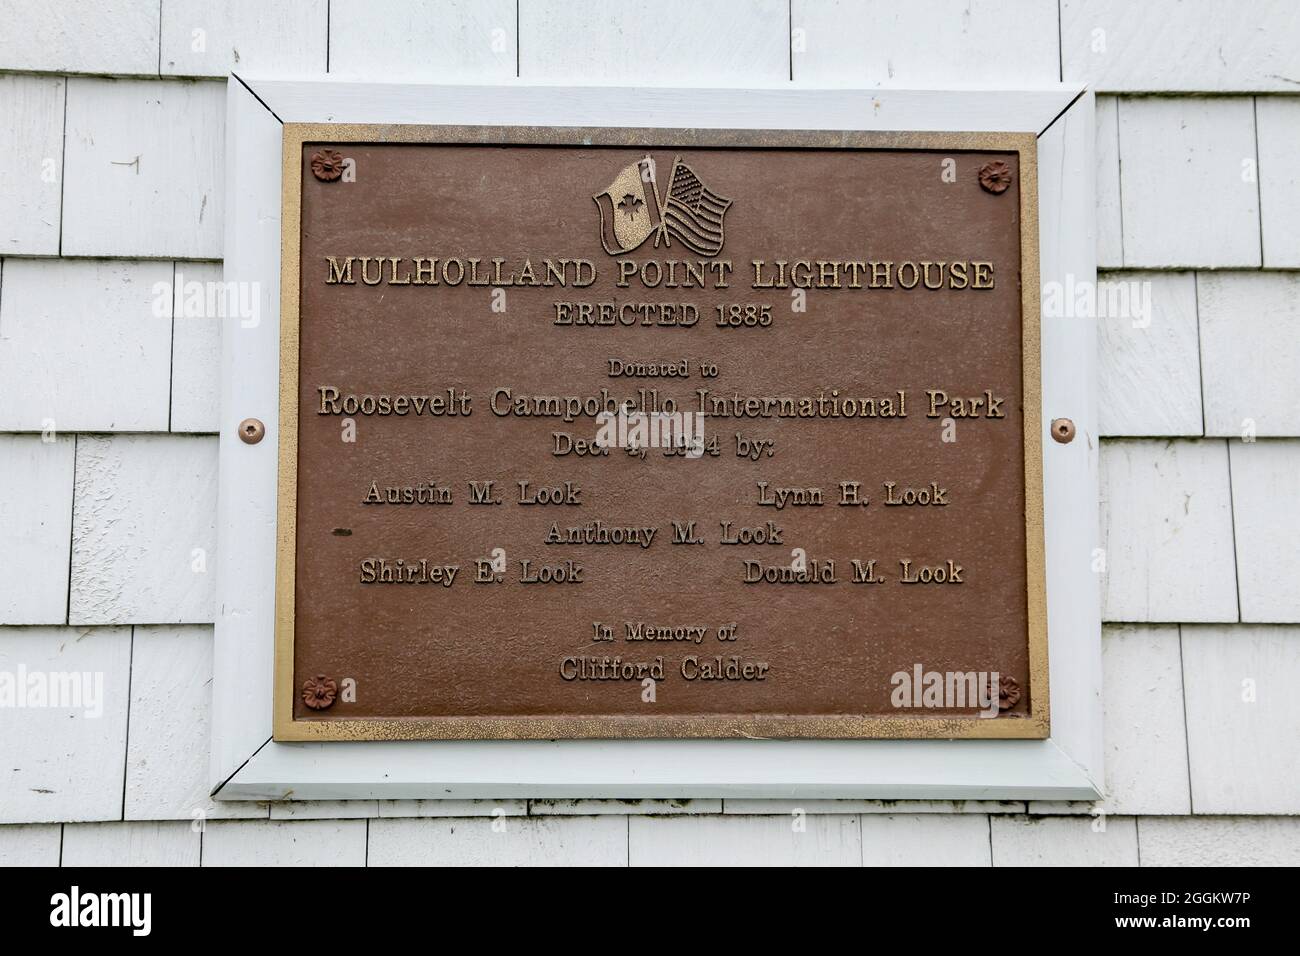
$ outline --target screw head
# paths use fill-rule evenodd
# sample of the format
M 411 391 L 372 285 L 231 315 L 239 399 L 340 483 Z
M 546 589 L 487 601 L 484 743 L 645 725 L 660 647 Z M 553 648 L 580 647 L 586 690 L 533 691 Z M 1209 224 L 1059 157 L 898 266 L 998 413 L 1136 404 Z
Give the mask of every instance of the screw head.
M 1059 443 L 1066 444 L 1070 443 L 1076 435 L 1076 427 L 1072 420 L 1068 418 L 1059 418 L 1052 421 L 1050 431 L 1053 439 Z
M 999 710 L 1008 710 L 1012 708 L 1020 701 L 1022 694 L 1019 683 L 1012 677 L 1007 676 L 999 678 Z
M 324 148 L 315 153 L 310 159 L 310 167 L 313 174 L 317 179 L 326 182 L 336 181 L 343 175 L 344 159 L 338 151 L 332 149 Z
M 317 675 L 303 684 L 302 697 L 304 703 L 309 709 L 318 710 L 329 708 L 335 701 L 338 689 L 336 681 L 323 675 Z
M 247 418 L 241 422 L 238 428 L 239 437 L 244 443 L 252 445 L 261 441 L 265 434 L 265 425 L 257 418 Z
M 1014 180 L 1014 176 L 1010 167 L 1006 162 L 996 160 L 983 164 L 978 173 L 978 179 L 981 186 L 984 190 L 995 195 L 1003 194 L 1010 186 Z

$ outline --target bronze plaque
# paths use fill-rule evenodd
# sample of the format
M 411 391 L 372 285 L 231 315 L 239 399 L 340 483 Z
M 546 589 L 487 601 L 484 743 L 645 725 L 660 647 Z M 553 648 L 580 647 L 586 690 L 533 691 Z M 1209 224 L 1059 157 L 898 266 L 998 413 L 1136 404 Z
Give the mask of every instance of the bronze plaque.
M 1049 733 L 1042 516 L 1035 139 L 1028 135 L 288 125 L 285 134 L 275 738 L 280 740 L 623 737 L 1044 737 Z

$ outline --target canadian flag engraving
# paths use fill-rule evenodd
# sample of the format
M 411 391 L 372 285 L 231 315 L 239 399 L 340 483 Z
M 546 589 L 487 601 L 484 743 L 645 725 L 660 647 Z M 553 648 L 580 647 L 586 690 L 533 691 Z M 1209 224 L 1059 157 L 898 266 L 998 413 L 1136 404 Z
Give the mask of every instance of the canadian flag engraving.
M 648 157 L 624 168 L 606 190 L 594 197 L 601 213 L 601 237 L 604 248 L 611 256 L 633 251 L 661 228 L 660 210 L 654 182 L 654 164 Z

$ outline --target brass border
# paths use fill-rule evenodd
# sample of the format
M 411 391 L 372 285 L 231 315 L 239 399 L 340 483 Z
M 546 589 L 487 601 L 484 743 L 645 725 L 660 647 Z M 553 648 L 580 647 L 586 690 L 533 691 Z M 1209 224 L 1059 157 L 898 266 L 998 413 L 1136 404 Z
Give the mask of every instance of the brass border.
M 569 128 L 285 123 L 283 137 L 279 451 L 273 723 L 274 741 L 467 739 L 668 738 L 1041 739 L 1050 736 L 1048 649 L 1043 496 L 1037 162 L 1037 135 L 1025 133 L 720 130 L 633 128 Z M 579 147 L 744 147 L 1017 152 L 1018 156 L 1021 250 L 1023 405 L 1024 432 L 1026 596 L 1029 675 L 1029 714 L 1024 718 L 816 715 L 615 716 L 364 718 L 297 720 L 293 718 L 297 467 L 302 146 L 310 142 L 545 145 Z

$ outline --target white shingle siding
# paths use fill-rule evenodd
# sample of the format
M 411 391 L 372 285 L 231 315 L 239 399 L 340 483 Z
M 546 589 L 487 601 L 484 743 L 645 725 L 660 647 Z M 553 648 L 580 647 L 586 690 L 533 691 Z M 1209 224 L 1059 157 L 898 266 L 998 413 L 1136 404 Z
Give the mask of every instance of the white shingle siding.
M 1057 82 L 1060 68 L 1056 45 L 1058 18 L 1055 0 L 970 0 L 957 11 L 948 0 L 793 0 L 790 7 L 792 43 L 791 58 L 794 80 L 816 84 L 919 87 L 968 86 L 1013 87 Z
M 673 0 L 652 4 L 638 3 L 610 4 L 602 0 L 518 0 L 519 32 L 526 39 L 519 44 L 519 76 L 531 80 L 619 85 L 742 85 L 746 82 L 777 82 L 790 79 L 790 53 L 786 30 L 789 13 L 788 0 L 726 0 L 705 4 L 690 0 Z
M 62 254 L 72 256 L 220 259 L 222 252 L 225 83 L 215 81 L 73 79 L 68 82 Z
M 1300 549 L 1300 509 L 1295 503 L 1300 494 L 1300 439 L 1287 441 L 1229 442 L 1236 549 L 1242 621 L 1249 623 L 1284 623 L 1300 621 L 1300 578 L 1297 574 L 1297 553 Z
M 63 435 L 47 442 L 37 435 L 24 436 L 0 435 L 0 581 L 5 582 L 0 592 L 0 625 L 61 624 L 67 619 L 68 570 L 71 536 L 71 497 L 76 437 Z
M 119 260 L 6 259 L 0 292 L 0 429 L 15 431 L 167 431 L 171 381 L 172 319 L 168 292 L 172 281 L 173 263 Z
M 394 818 L 439 816 L 458 817 L 490 816 L 494 815 L 521 816 L 530 813 L 529 802 L 522 800 L 377 800 L 377 816 Z
M 368 821 L 360 820 L 302 821 L 216 821 L 207 824 L 203 833 L 202 866 L 363 866 L 366 862 Z
M 628 819 L 628 850 L 631 866 L 689 865 L 694 866 L 789 866 L 804 865 L 833 866 L 860 866 L 863 856 L 861 820 L 857 815 L 809 815 L 796 812 L 778 816 L 734 816 L 712 817 L 676 816 L 636 816 Z
M 235 817 L 267 817 L 267 805 L 254 802 L 213 801 L 209 799 L 208 765 L 212 670 L 212 627 L 206 626 L 141 626 L 134 629 L 129 742 L 127 747 L 124 816 L 128 820 L 182 820 L 197 824 L 207 819 Z
M 59 77 L 0 75 L 0 153 L 6 158 L 0 173 L 0 255 L 58 255 L 59 248 L 65 80 Z
M 1286 272 L 1199 274 L 1198 289 L 1206 435 L 1244 438 L 1253 430 L 1255 436 L 1300 436 L 1300 273 Z
M 406 3 L 395 0 L 330 0 L 329 72 L 341 75 L 364 75 L 373 71 L 376 63 L 383 63 L 383 75 L 390 80 L 419 80 L 437 82 L 501 82 L 517 76 L 518 60 L 515 0 L 479 0 L 471 5 L 453 0 L 422 0 Z
M 896 801 L 841 799 L 811 799 L 795 800 L 735 798 L 724 800 L 723 812 L 729 814 L 754 815 L 789 815 L 800 809 L 809 814 L 862 814 L 895 813 L 905 810 L 909 814 L 975 814 L 1024 812 L 1027 806 L 1023 801 L 939 800 L 930 801 L 922 800 Z
M 122 790 L 130 680 L 131 628 L 32 627 L 28 628 L 0 628 L 0 670 L 17 679 L 37 675 L 49 687 L 55 677 L 89 677 L 90 698 L 84 696 L 72 706 L 38 706 L 35 698 L 26 698 L 27 706 L 6 707 L 3 712 L 4 759 L 0 769 L 0 823 L 121 820 Z
M 973 4 L 748 0 L 651 6 L 553 0 L 331 0 L 213 4 L 189 0 L 0 0 L 0 336 L 0 670 L 102 674 L 102 716 L 48 708 L 4 709 L 0 777 L 0 864 L 604 863 L 707 862 L 1233 865 L 1300 864 L 1300 697 L 1300 507 L 1300 117 L 1300 5 L 1262 0 L 1247 6 L 1207 0 L 1059 0 L 1040 0 Z M 771 84 L 1016 85 L 1084 77 L 1105 95 L 1097 98 L 1097 252 L 1104 279 L 1150 290 L 1151 318 L 1114 313 L 1098 318 L 1104 618 L 1103 655 L 1107 797 L 1098 804 L 839 800 L 215 802 L 208 799 L 216 454 L 217 407 L 220 338 L 239 318 L 157 304 L 157 285 L 222 278 L 226 70 L 266 73 L 325 70 L 333 73 L 462 82 L 542 81 Z
M 1134 97 L 1120 99 L 1118 108 L 1124 263 L 1126 267 L 1149 268 L 1198 266 L 1219 268 L 1260 266 L 1261 261 L 1253 99 L 1247 97 L 1195 98 Z
M 1118 98 L 1099 95 L 1096 99 L 1095 146 L 1097 151 L 1095 185 L 1096 195 L 1097 261 L 1099 269 L 1113 269 L 1124 265 L 1123 251 L 1122 202 L 1120 183 Z
M 1138 845 L 1135 819 L 1131 817 L 1089 815 L 1047 817 L 999 816 L 991 818 L 992 859 L 995 866 L 1136 866 L 1138 862 Z
M 212 438 L 155 435 L 106 437 L 81 436 L 78 440 L 69 616 L 71 623 L 207 623 L 213 620 L 213 582 L 216 558 L 215 530 L 217 442 Z
M 1263 265 L 1270 268 L 1300 268 L 1300 161 L 1300 96 L 1294 97 L 1261 97 L 1256 99 L 1263 252 Z M 1300 92 L 1300 80 L 1295 91 Z
M 615 814 L 639 815 L 644 814 L 664 815 L 687 814 L 715 814 L 723 812 L 723 801 L 719 799 L 671 800 L 655 800 L 648 799 L 621 801 L 597 800 L 529 800 L 526 811 L 531 815 L 572 815 Z
M 222 297 L 231 292 L 224 285 L 221 265 L 217 263 L 182 262 L 175 265 L 171 359 L 170 430 L 174 432 L 215 433 L 219 430 L 219 414 L 221 335 L 223 323 L 230 323 L 232 327 L 253 319 L 239 315 L 241 307 L 236 292 L 225 299 L 207 295 L 209 291 L 220 288 Z
M 545 865 L 560 866 L 626 866 L 629 853 L 628 820 L 620 816 L 580 817 L 557 816 L 514 818 L 501 814 L 489 817 L 461 818 L 404 818 L 369 821 L 369 866 Z
M 64 828 L 62 854 L 64 866 L 83 867 L 160 866 L 199 866 L 201 850 L 201 834 L 199 828 L 184 822 L 116 822 L 72 825 Z
M 983 815 L 949 815 L 934 817 L 923 814 L 865 814 L 858 818 L 861 830 L 862 862 L 864 866 L 961 866 L 982 867 L 991 866 L 990 820 Z
M 156 75 L 158 71 L 160 0 L 98 0 L 92 3 L 75 0 L 0 0 L 0 21 L 5 27 L 0 33 L 0 68 L 7 70 L 116 75 Z
M 60 861 L 60 851 L 63 827 L 57 824 L 49 825 L 18 825 L 0 826 L 0 867 L 58 866 Z
M 1294 691 L 1300 670 L 1300 627 L 1244 626 L 1230 627 L 1182 627 L 1189 758 L 1193 812 L 1200 814 L 1300 814 L 1300 760 L 1296 760 L 1296 744 L 1300 737 L 1300 696 Z
M 1290 0 L 1252 0 L 1246 4 L 1211 0 L 1060 0 L 1061 54 L 1064 78 L 1086 81 L 1099 91 L 1150 92 L 1296 92 L 1300 77 L 1300 8 Z
M 1224 866 L 1249 867 L 1270 866 L 1300 866 L 1300 818 L 1203 817 L 1191 818 L 1141 818 L 1138 824 L 1143 866 Z
M 1112 814 L 1186 814 L 1191 812 L 1184 706 L 1182 660 L 1178 626 L 1134 626 L 1108 627 L 1103 636 L 1105 774 L 1107 795 L 1100 808 Z
M 1201 384 L 1195 274 L 1188 272 L 1118 272 L 1099 275 L 1098 300 L 1106 301 L 1113 296 L 1117 309 L 1108 309 L 1098 317 L 1098 395 L 1100 432 L 1104 436 L 1202 436 Z
M 379 816 L 377 800 L 336 800 L 302 801 L 284 800 L 269 803 L 269 819 L 276 820 L 341 819 L 363 819 Z M 520 809 L 521 816 L 525 810 Z M 230 803 L 235 801 L 223 801 Z
M 245 72 L 318 73 L 326 71 L 327 27 L 329 20 L 329 0 L 220 0 L 163 0 L 161 7 L 161 50 L 160 71 L 163 76 L 224 77 L 231 71 Z M 380 10 L 372 10 L 375 17 L 381 16 Z
M 1227 447 L 1224 441 L 1126 440 L 1103 443 L 1100 468 L 1101 518 L 1106 564 L 1103 580 L 1103 621 L 1123 622 L 1237 621 L 1238 613 Z

